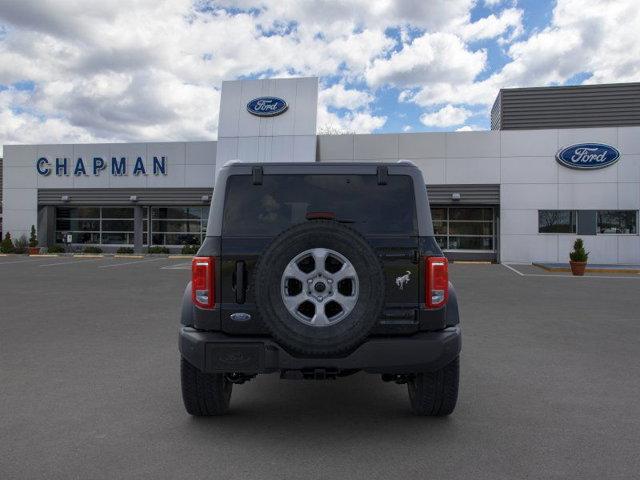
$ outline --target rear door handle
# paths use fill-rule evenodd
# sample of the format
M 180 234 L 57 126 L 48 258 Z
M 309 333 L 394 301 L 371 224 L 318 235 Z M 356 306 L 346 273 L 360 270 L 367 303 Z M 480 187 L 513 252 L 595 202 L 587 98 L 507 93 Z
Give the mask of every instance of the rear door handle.
M 242 261 L 238 261 L 236 264 L 236 273 L 235 271 L 236 282 L 235 295 L 236 303 L 241 304 L 245 303 L 246 291 L 246 280 L 245 263 Z

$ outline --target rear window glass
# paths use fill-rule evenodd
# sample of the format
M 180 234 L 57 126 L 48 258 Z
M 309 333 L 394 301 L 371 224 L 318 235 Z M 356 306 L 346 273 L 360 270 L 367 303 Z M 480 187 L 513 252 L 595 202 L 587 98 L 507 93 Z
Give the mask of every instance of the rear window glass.
M 253 185 L 251 175 L 234 175 L 228 178 L 223 223 L 223 234 L 233 236 L 274 236 L 293 225 L 307 221 L 307 217 L 319 212 L 330 212 L 339 221 L 346 223 L 364 234 L 415 234 L 417 230 L 414 195 L 411 177 L 406 175 L 388 175 L 387 185 L 378 185 L 376 175 L 317 175 L 264 175 L 262 185 Z

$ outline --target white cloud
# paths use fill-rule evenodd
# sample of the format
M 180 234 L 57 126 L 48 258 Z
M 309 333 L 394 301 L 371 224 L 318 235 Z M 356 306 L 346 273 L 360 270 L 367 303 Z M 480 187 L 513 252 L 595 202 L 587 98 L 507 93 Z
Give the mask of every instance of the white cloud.
M 635 0 L 556 0 L 550 25 L 526 35 L 522 27 L 523 9 L 512 0 L 484 0 L 494 13 L 471 22 L 471 12 L 478 0 L 318 0 L 310 3 L 296 0 L 149 0 L 104 2 L 23 0 L 0 3 L 0 86 L 1 143 L 27 143 L 105 140 L 135 141 L 215 139 L 217 132 L 220 81 L 245 76 L 280 76 L 319 75 L 324 85 L 338 83 L 320 91 L 319 122 L 337 123 L 342 128 L 364 132 L 383 128 L 390 113 L 370 108 L 391 86 L 399 88 L 398 103 L 412 102 L 430 112 L 439 108 L 439 112 L 424 114 L 428 121 L 443 124 L 454 120 L 440 111 L 448 108 L 487 113 L 500 88 L 563 83 L 582 72 L 591 75 L 587 82 L 640 81 L 640 43 L 636 40 L 640 25 L 640 11 Z M 477 47 L 476 40 L 495 41 L 507 57 L 504 66 L 491 73 L 486 49 Z M 21 81 L 32 81 L 34 88 L 26 91 L 10 86 Z M 350 112 L 341 117 L 331 110 L 345 108 Z
M 413 127 L 410 125 L 405 125 L 402 127 L 402 131 L 406 133 L 407 132 L 409 132 L 413 130 Z
M 387 116 L 378 116 L 366 111 L 348 112 L 343 116 L 339 116 L 336 114 L 327 110 L 325 106 L 319 104 L 317 123 L 319 132 L 346 133 L 370 133 L 384 126 L 387 120 Z
M 448 127 L 463 124 L 472 114 L 472 112 L 464 108 L 456 107 L 452 105 L 446 105 L 446 106 L 435 112 L 427 114 L 427 113 L 421 115 L 420 120 L 425 126 L 444 127 Z
M 640 42 L 635 41 L 640 27 L 640 10 L 634 0 L 622 0 L 607 3 L 605 8 L 600 0 L 558 0 L 553 12 L 552 22 L 549 26 L 523 40 L 513 43 L 506 52 L 510 59 L 501 69 L 482 80 L 423 82 L 418 90 L 404 95 L 404 101 L 412 101 L 421 106 L 428 107 L 445 103 L 482 105 L 488 108 L 493 103 L 500 88 L 562 84 L 578 74 L 587 73 L 591 75 L 585 83 L 627 82 L 640 80 L 640 63 L 635 60 L 640 57 Z
M 328 88 L 324 89 L 319 92 L 319 103 L 336 108 L 344 108 L 354 110 L 365 107 L 374 100 L 374 96 L 367 92 L 355 89 L 346 89 L 343 84 L 337 83 Z
M 489 8 L 494 7 L 504 2 L 504 0 L 484 0 L 484 5 Z
M 508 40 L 512 40 L 521 35 L 524 31 L 522 22 L 523 14 L 522 9 L 510 8 L 501 11 L 499 15 L 492 14 L 473 23 L 469 23 L 459 30 L 460 36 L 466 40 L 478 40 L 494 38 L 509 32 Z
M 434 82 L 453 82 L 460 83 L 472 81 L 484 69 L 486 62 L 486 50 L 471 51 L 458 36 L 451 33 L 426 33 L 409 44 L 405 45 L 401 51 L 393 53 L 388 59 L 382 58 L 376 59 L 366 73 L 366 79 L 371 86 L 379 86 L 383 84 L 390 84 L 401 87 L 410 87 L 427 84 Z
M 456 128 L 456 132 L 464 132 L 479 131 L 484 130 L 484 129 L 476 125 L 466 125 L 457 129 Z

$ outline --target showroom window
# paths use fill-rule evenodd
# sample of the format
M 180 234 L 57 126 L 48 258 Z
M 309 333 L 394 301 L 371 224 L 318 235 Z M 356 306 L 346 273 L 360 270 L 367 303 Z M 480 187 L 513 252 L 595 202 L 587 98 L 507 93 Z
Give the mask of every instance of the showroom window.
M 494 250 L 494 217 L 493 208 L 487 207 L 435 207 L 431 209 L 435 237 L 442 250 Z
M 637 211 L 631 210 L 602 210 L 597 212 L 597 234 L 637 234 Z
M 576 233 L 577 229 L 576 212 L 571 210 L 540 210 L 538 213 L 539 233 Z
M 72 238 L 72 243 L 85 244 L 133 245 L 134 241 L 134 207 L 56 207 L 56 243 L 64 243 L 64 235 L 70 234 Z
M 207 222 L 209 213 L 209 207 L 202 207 L 188 206 L 186 207 L 151 207 L 151 237 L 153 245 L 170 245 L 201 244 L 206 233 Z M 147 227 L 145 222 L 145 232 Z

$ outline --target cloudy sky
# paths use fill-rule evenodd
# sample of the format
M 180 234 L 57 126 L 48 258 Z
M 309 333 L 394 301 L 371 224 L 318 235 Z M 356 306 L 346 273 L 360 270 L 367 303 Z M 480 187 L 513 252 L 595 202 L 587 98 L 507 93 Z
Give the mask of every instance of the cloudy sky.
M 228 79 L 319 75 L 320 79 L 319 128 L 358 132 L 438 131 L 489 129 L 489 109 L 501 87 L 640 81 L 640 7 L 637 0 L 235 0 L 0 0 L 0 144 L 111 141 L 144 141 L 216 139 L 221 82 Z

